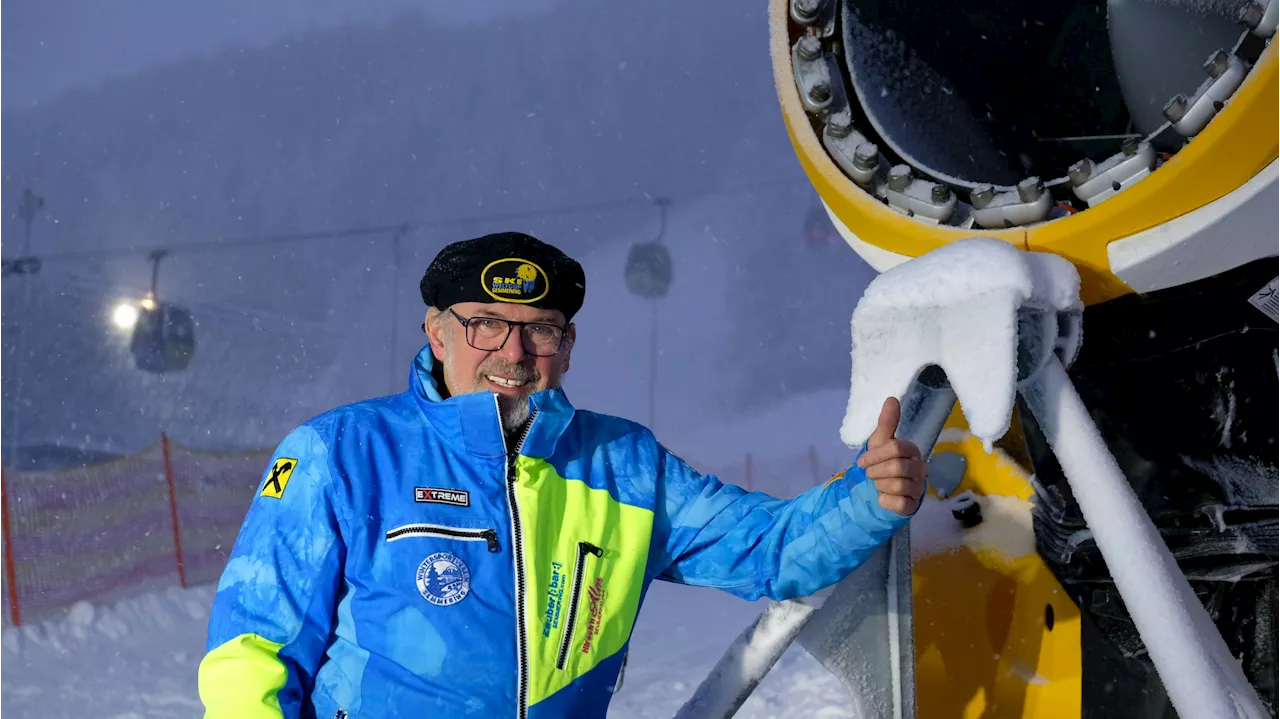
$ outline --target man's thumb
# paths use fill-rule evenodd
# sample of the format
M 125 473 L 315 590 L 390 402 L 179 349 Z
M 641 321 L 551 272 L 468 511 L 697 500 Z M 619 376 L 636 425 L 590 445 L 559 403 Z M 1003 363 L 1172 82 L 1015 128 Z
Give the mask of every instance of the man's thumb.
M 867 448 L 873 448 L 892 440 L 900 421 L 901 409 L 899 401 L 893 396 L 886 399 L 881 411 L 876 428 L 868 439 Z

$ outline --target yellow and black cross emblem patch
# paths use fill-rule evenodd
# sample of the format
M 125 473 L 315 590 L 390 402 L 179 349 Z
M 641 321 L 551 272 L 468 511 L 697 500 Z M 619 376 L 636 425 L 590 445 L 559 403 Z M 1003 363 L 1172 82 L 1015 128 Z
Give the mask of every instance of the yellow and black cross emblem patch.
M 297 460 L 290 458 L 278 458 L 273 465 L 261 492 L 260 496 L 270 497 L 280 499 L 287 486 L 290 477 L 297 464 Z

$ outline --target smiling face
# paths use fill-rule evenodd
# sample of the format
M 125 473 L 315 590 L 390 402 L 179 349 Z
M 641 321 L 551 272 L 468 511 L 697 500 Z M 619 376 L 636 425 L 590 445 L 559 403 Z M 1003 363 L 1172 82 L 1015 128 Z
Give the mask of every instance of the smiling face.
M 558 351 L 550 356 L 536 356 L 527 350 L 534 340 L 521 338 L 546 332 L 548 327 L 566 329 L 565 317 L 559 310 L 541 309 L 518 304 L 465 302 L 456 304 L 442 312 L 434 308 L 428 312 L 426 326 L 434 357 L 441 363 L 447 390 L 451 396 L 483 391 L 495 392 L 498 396 L 504 428 L 511 431 L 521 426 L 528 415 L 528 398 L 532 393 L 560 387 L 561 377 L 568 370 L 575 333 L 574 327 L 569 324 Z M 489 346 L 477 333 L 484 327 L 489 328 L 496 323 L 484 323 L 485 318 L 527 323 L 545 323 L 544 327 L 527 328 L 524 332 L 514 326 L 499 348 L 491 350 L 479 349 L 472 345 Z M 472 339 L 468 342 L 468 329 L 459 317 L 472 323 Z

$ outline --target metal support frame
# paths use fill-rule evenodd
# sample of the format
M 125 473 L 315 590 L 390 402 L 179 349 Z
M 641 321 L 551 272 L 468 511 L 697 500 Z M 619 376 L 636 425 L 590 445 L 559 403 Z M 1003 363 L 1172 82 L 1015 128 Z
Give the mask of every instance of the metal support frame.
M 856 661 L 856 675 L 866 680 L 856 693 L 865 707 L 892 707 L 893 719 L 906 719 L 915 715 L 914 651 L 911 603 L 910 533 L 902 531 L 835 587 L 812 597 L 771 603 L 752 625 L 738 636 L 676 716 L 680 719 L 733 716 L 796 638 L 826 667 L 835 671 Z M 902 417 L 896 437 L 914 442 L 928 457 L 956 403 L 955 394 L 932 368 L 927 368 L 902 399 Z M 888 647 L 886 652 L 859 652 L 856 658 L 847 651 L 850 646 Z M 831 628 L 855 626 L 853 638 L 837 634 Z M 884 716 L 873 712 L 861 714 L 867 717 Z

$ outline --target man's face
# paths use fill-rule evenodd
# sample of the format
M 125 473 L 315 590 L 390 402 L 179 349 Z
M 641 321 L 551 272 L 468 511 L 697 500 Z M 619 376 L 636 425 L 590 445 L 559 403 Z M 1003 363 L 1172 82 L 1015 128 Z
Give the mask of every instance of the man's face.
M 497 392 L 504 410 L 504 424 L 517 419 L 521 408 L 527 409 L 527 398 L 535 392 L 559 387 L 562 375 L 567 371 L 575 333 L 572 325 L 567 327 L 563 313 L 558 310 L 542 309 L 507 303 L 457 303 L 442 312 L 431 310 L 427 317 L 427 330 L 435 359 L 442 363 L 446 386 L 451 396 L 481 391 Z M 458 317 L 473 321 L 473 340 L 476 345 L 487 348 L 492 342 L 477 332 L 483 327 L 491 329 L 495 324 L 483 320 L 492 319 L 543 324 L 566 330 L 558 352 L 550 356 L 535 356 L 525 346 L 536 341 L 533 337 L 522 339 L 522 328 L 513 326 L 504 343 L 497 349 L 478 349 L 468 342 L 468 331 Z M 538 335 L 539 328 L 524 330 L 525 335 Z

